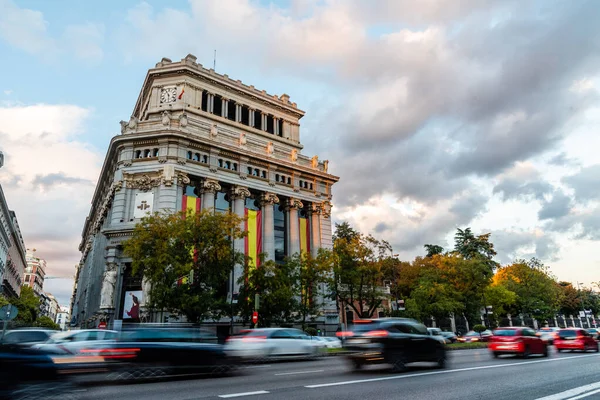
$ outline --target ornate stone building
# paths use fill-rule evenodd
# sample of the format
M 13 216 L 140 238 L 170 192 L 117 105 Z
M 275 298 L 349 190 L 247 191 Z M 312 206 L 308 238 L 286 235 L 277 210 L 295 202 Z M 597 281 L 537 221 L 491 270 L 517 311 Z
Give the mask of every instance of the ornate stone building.
M 147 290 L 141 276 L 133 276 L 120 245 L 131 233 L 136 223 L 147 213 L 162 210 L 202 209 L 229 210 L 247 218 L 248 238 L 234 242 L 235 249 L 253 257 L 260 252 L 277 261 L 301 251 L 317 252 L 318 248 L 332 246 L 331 206 L 332 186 L 339 178 L 328 173 L 328 162 L 301 154 L 299 120 L 305 115 L 287 95 L 271 95 L 199 65 L 190 54 L 179 62 L 163 58 L 147 75 L 130 120 L 121 122 L 121 134 L 112 138 L 83 230 L 80 248 L 82 257 L 77 269 L 72 305 L 72 326 L 94 326 L 102 319 L 107 319 L 110 326 L 115 319 L 127 319 L 133 305 L 143 306 Z M 242 271 L 240 266 L 234 270 L 234 294 Z M 337 314 L 334 302 L 326 306 L 325 313 Z

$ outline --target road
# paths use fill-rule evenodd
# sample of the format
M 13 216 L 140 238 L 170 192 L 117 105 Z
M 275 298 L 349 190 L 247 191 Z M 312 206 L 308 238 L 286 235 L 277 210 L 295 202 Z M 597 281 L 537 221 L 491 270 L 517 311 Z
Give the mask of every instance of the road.
M 290 400 L 321 399 L 331 400 L 336 399 L 378 400 L 393 399 L 470 399 L 551 400 L 592 398 L 600 398 L 600 353 L 556 353 L 553 349 L 549 358 L 532 357 L 528 359 L 508 358 L 492 359 L 486 350 L 463 350 L 450 352 L 448 368 L 441 370 L 423 365 L 411 368 L 408 372 L 395 374 L 385 367 L 373 366 L 358 372 L 352 372 L 343 357 L 331 357 L 314 361 L 283 362 L 249 366 L 234 376 L 215 378 L 199 378 L 148 383 L 89 387 L 81 389 L 76 394 L 80 400 L 114 399 L 175 400 L 218 399 L 229 398 L 259 400 L 281 399 Z

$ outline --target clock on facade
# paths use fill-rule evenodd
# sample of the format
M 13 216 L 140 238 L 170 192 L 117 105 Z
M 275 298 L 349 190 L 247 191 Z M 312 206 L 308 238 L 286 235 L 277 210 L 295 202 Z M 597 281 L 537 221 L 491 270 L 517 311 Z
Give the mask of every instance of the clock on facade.
M 167 87 L 162 89 L 160 98 L 160 102 L 163 103 L 170 103 L 176 101 L 177 89 L 176 87 Z

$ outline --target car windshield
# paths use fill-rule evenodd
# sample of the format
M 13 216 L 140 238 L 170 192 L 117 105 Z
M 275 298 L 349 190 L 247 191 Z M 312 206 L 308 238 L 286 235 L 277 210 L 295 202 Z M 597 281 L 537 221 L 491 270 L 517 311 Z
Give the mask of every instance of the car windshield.
M 352 331 L 357 332 L 367 332 L 381 328 L 380 327 L 380 323 L 371 322 L 369 323 L 361 323 L 355 324 L 353 328 L 352 327 Z
M 564 338 L 572 337 L 576 337 L 577 336 L 577 332 L 574 330 L 563 330 L 559 332 L 559 337 Z
M 480 335 L 480 334 L 474 331 L 472 331 L 468 332 L 465 336 L 469 336 L 470 337 L 475 336 L 479 337 Z
M 503 329 L 501 330 L 497 330 L 493 331 L 493 335 L 496 336 L 516 336 L 518 333 L 518 331 L 513 329 Z

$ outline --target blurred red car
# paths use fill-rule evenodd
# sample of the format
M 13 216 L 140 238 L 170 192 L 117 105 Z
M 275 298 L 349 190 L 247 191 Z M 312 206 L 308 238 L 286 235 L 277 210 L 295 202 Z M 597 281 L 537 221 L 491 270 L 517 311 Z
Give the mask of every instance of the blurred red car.
M 587 351 L 592 350 L 598 353 L 599 349 L 599 346 L 595 339 L 584 329 L 574 328 L 568 328 L 566 329 L 561 329 L 558 333 L 558 337 L 554 340 L 554 345 L 559 352 L 566 350 L 574 350 Z
M 547 343 L 538 337 L 533 329 L 526 327 L 502 327 L 493 331 L 493 335 L 489 341 L 488 348 L 495 358 L 502 354 L 512 354 L 524 357 L 527 357 L 532 354 L 540 354 L 546 358 L 548 355 L 548 347 Z

